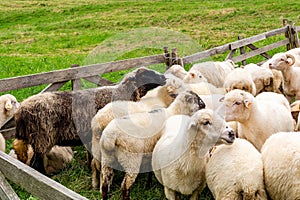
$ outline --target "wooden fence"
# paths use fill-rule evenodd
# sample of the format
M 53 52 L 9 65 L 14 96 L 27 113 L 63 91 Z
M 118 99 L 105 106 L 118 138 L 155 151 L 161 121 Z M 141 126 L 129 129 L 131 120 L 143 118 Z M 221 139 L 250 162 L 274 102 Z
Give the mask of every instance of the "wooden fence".
M 3 92 L 45 84 L 50 84 L 41 92 L 51 91 L 55 91 L 59 89 L 66 83 L 71 80 L 72 84 L 73 90 L 81 89 L 80 83 L 80 79 L 84 79 L 100 86 L 113 84 L 111 82 L 99 76 L 99 74 L 107 73 L 126 69 L 165 63 L 167 67 L 176 64 L 184 65 L 189 63 L 193 63 L 206 58 L 219 54 L 223 54 L 228 52 L 226 59 L 232 59 L 235 63 L 240 62 L 246 64 L 247 59 L 260 55 L 267 59 L 271 58 L 268 51 L 284 46 L 288 49 L 299 47 L 299 39 L 298 34 L 300 31 L 300 26 L 296 27 L 293 23 L 283 19 L 283 27 L 250 37 L 246 38 L 240 38 L 236 41 L 180 58 L 177 53 L 176 48 L 169 52 L 167 47 L 164 48 L 164 53 L 157 55 L 105 63 L 97 64 L 86 66 L 81 66 L 75 65 L 70 68 L 62 70 L 58 70 L 24 76 L 0 79 L 0 92 Z M 1 152 L 0 153 L 0 193 L 1 199 L 19 199 L 7 182 L 6 178 L 23 187 L 25 190 L 41 199 L 86 199 L 49 178 L 37 172 L 31 168 Z M 14 138 L 14 128 L 11 127 L 12 120 L 9 120 L 4 126 L 0 127 L 0 131 L 6 139 Z M 284 35 L 282 40 L 260 47 L 255 46 L 254 43 L 265 40 L 270 37 Z

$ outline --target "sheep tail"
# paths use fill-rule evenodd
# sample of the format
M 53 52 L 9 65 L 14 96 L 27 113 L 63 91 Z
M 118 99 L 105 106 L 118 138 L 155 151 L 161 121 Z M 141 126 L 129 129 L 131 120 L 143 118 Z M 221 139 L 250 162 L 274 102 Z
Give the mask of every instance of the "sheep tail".
M 116 138 L 117 140 L 116 134 L 103 134 L 100 140 L 101 149 L 102 149 L 109 152 L 114 150 L 116 147 Z

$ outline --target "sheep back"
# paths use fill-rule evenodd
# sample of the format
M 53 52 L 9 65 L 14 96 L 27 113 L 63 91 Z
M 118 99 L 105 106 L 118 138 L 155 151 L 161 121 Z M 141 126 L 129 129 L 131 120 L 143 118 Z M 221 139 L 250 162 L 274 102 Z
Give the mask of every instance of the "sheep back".
M 300 142 L 300 132 L 281 132 L 274 134 L 268 138 L 262 148 L 262 156 L 264 168 L 265 187 L 271 199 L 276 200 L 291 200 L 300 199 Z
M 207 164 L 206 169 L 206 176 L 207 184 L 214 197 L 216 200 L 227 199 L 246 199 L 250 200 L 267 199 L 266 193 L 264 188 L 263 171 L 263 165 L 261 155 L 253 145 L 248 141 L 243 139 L 237 138 L 232 145 L 224 145 L 216 146 Z

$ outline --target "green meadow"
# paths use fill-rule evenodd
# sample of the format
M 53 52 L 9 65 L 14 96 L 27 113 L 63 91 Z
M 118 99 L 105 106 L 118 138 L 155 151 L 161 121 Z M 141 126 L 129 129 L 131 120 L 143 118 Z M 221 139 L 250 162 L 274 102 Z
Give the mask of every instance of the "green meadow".
M 294 22 L 297 27 L 300 23 L 300 2 L 296 0 L 284 0 L 280 1 L 268 0 L 247 0 L 243 1 L 231 0 L 197 0 L 182 1 L 176 0 L 140 0 L 114 0 L 47 0 L 41 1 L 17 0 L 0 0 L 0 79 L 68 68 L 73 64 L 86 65 L 164 53 L 162 47 L 177 48 L 180 56 L 190 55 L 194 53 L 231 42 L 236 41 L 238 36 L 248 37 L 282 27 L 282 20 L 286 18 Z M 83 147 L 75 147 L 76 154 L 73 162 L 68 165 L 66 169 L 51 177 L 72 190 L 90 199 L 101 199 L 101 194 L 91 188 L 91 172 L 85 162 L 85 152 Z M 163 188 L 154 178 L 150 188 L 146 188 L 147 174 L 140 174 L 132 188 L 131 195 L 132 199 L 165 199 Z M 39 92 L 46 86 L 42 85 L 8 92 L 15 95 L 19 101 Z M 115 173 L 114 183 L 111 189 L 111 199 L 120 199 L 120 186 L 124 173 Z M 23 190 L 18 185 L 13 185 L 21 199 L 38 199 Z M 115 82 L 119 81 L 126 71 L 102 75 L 108 79 Z M 213 199 L 208 189 L 204 189 L 199 199 Z M 152 66 L 163 73 L 165 65 Z M 211 58 L 213 60 L 223 60 L 225 55 Z M 11 148 L 11 141 L 7 141 L 8 152 Z M 261 60 L 253 58 L 252 62 L 257 62 Z M 64 87 L 63 89 L 70 89 L 70 84 Z M 188 199 L 182 195 L 181 199 Z

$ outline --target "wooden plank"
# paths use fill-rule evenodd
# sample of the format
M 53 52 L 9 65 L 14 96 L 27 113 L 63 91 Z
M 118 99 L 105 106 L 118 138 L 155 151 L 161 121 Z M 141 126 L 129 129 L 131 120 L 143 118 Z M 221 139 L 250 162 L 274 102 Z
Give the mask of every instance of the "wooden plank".
M 163 54 L 159 55 L 149 56 L 146 57 L 131 59 L 105 63 L 91 65 L 61 70 L 57 70 L 49 72 L 35 74 L 17 77 L 1 79 L 0 82 L 0 92 L 3 92 L 23 88 L 30 87 L 38 85 L 47 84 L 58 82 L 68 81 L 74 79 L 87 77 L 94 76 L 100 74 L 132 68 L 157 64 L 164 63 L 165 59 Z
M 243 39 L 235 42 L 230 43 L 230 50 L 236 49 L 249 44 L 254 43 L 258 41 L 260 41 L 272 36 L 276 35 L 281 34 L 287 31 L 289 29 L 286 27 L 282 27 L 284 28 L 281 28 L 266 32 L 261 34 L 246 38 Z
M 54 83 L 50 84 L 39 93 L 42 93 L 47 92 L 51 92 L 59 90 L 64 84 L 68 82 L 69 81 L 62 81 L 64 82 Z
M 256 50 L 259 49 L 259 48 L 252 44 L 248 44 L 247 47 L 248 47 L 252 50 Z M 266 58 L 269 59 L 271 58 L 271 56 L 264 52 L 264 53 L 259 54 Z
M 239 46 L 240 52 L 240 54 L 245 54 L 245 48 L 246 47 L 242 46 L 240 48 Z M 246 65 L 246 60 L 242 60 L 242 65 L 246 66 L 244 65 Z M 243 38 L 240 36 L 238 36 L 238 40 L 242 40 Z
M 75 78 L 77 79 L 72 79 L 71 82 L 72 86 L 72 90 L 80 90 L 81 88 L 81 79 L 79 78 Z M 71 64 L 71 68 L 77 68 L 81 66 L 77 64 L 73 64 L 72 66 Z
M 204 58 L 207 58 L 216 54 L 220 54 L 225 52 L 229 50 L 229 44 L 225 44 L 225 45 L 220 46 L 200 52 L 196 53 L 192 55 L 186 56 L 182 58 L 184 64 L 192 63 L 200 60 Z
M 246 59 L 253 57 L 257 55 L 259 55 L 264 52 L 267 52 L 268 51 L 287 44 L 290 42 L 288 41 L 290 40 L 286 39 L 281 41 L 265 46 L 251 52 L 241 55 L 235 57 L 230 60 L 233 60 L 235 62 L 239 62 Z
M 13 189 L 7 181 L 1 171 L 0 172 L 0 194 L 1 200 L 20 200 L 20 199 L 17 195 Z
M 231 59 L 234 55 L 234 54 L 236 51 L 236 49 L 233 50 L 232 49 L 225 59 L 226 60 Z
M 15 127 L 11 128 L 5 129 L 2 130 L 1 128 L 0 132 L 6 140 L 7 140 L 15 138 L 15 134 L 16 132 Z
M 62 185 L 47 177 L 38 172 L 32 168 L 2 152 L 0 152 L 0 169 L 6 178 L 21 186 L 23 188 L 28 192 L 41 199 L 48 200 L 86 200 L 88 199 L 78 194 Z
M 114 83 L 110 81 L 100 77 L 101 76 L 96 75 L 98 76 L 85 77 L 84 79 L 97 85 L 101 86 L 110 85 L 114 85 Z

